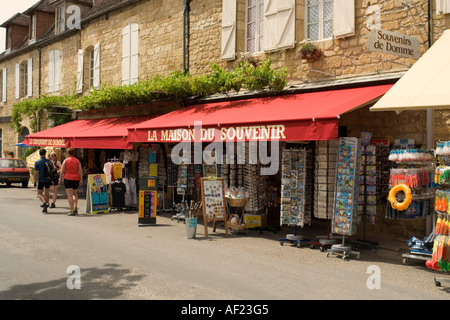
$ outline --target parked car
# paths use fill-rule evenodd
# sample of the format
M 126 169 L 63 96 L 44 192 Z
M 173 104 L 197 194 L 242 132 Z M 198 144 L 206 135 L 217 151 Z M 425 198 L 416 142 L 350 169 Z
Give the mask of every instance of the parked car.
M 12 158 L 0 158 L 0 183 L 5 183 L 9 187 L 13 183 L 21 183 L 23 188 L 28 187 L 30 176 L 30 171 L 26 164 L 22 159 Z

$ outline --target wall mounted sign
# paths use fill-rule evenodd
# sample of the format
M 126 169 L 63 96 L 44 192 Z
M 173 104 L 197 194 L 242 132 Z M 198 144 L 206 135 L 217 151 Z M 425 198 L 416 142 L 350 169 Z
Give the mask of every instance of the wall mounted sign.
M 419 59 L 420 55 L 420 48 L 418 39 L 414 37 L 394 32 L 384 30 L 380 29 L 373 29 L 369 34 L 369 36 L 366 42 L 366 47 L 369 51 L 374 52 L 379 52 L 391 54 L 403 57 L 415 59 Z

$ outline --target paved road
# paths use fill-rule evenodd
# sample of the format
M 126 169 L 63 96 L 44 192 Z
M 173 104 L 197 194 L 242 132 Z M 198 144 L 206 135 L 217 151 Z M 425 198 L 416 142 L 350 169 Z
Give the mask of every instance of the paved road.
M 246 234 L 225 238 L 221 229 L 216 233 L 205 239 L 202 225 L 197 230 L 197 239 L 187 239 L 183 224 L 171 220 L 169 214 L 158 216 L 156 226 L 138 227 L 136 212 L 95 215 L 81 214 L 74 217 L 67 216 L 68 207 L 66 199 L 58 200 L 56 209 L 49 209 L 49 214 L 42 215 L 34 188 L 9 188 L 0 185 L 0 299 L 150 299 L 173 300 L 187 299 L 200 300 L 229 300 L 366 299 L 450 299 L 450 290 L 446 287 L 435 287 L 433 279 L 438 274 L 429 271 L 421 265 L 401 265 L 399 253 L 380 250 L 376 253 L 369 251 L 362 251 L 360 260 L 352 259 L 346 261 L 309 248 L 298 248 L 287 244 L 280 246 L 278 239 L 285 234 L 268 232 L 260 233 L 253 231 Z M 67 270 L 69 266 L 77 266 L 79 270 L 81 289 L 68 289 L 67 280 L 77 275 L 76 269 Z M 78 282 L 69 282 L 72 286 Z

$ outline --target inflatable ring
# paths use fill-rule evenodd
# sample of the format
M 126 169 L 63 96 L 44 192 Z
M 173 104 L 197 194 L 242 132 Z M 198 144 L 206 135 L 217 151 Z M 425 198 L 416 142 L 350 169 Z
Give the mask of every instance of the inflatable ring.
M 396 209 L 397 210 L 402 211 L 408 208 L 412 200 L 412 198 L 411 189 L 405 184 L 398 184 L 393 187 L 389 192 L 389 194 L 388 199 L 391 204 L 392 208 Z M 398 202 L 396 199 L 396 195 L 399 191 L 403 191 L 405 194 L 405 200 L 402 202 Z

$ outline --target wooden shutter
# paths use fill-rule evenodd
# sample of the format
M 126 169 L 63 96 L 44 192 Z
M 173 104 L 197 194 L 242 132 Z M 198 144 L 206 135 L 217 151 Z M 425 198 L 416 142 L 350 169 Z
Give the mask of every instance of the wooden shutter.
M 54 89 L 56 92 L 60 90 L 61 69 L 61 67 L 60 50 L 54 50 L 54 73 L 55 71 L 54 80 Z
M 130 37 L 130 84 L 137 82 L 138 82 L 139 76 L 139 25 L 136 23 L 132 23 L 130 29 L 131 34 Z
M 77 77 L 76 92 L 78 93 L 82 93 L 83 89 L 84 79 L 84 50 L 80 50 L 82 49 L 78 50 L 77 61 Z
M 8 69 L 4 68 L 2 74 L 3 79 L 2 94 L 2 102 L 6 102 L 7 100 L 7 70 Z
M 48 73 L 49 81 L 49 92 L 54 92 L 55 83 L 54 60 L 54 51 L 51 51 L 49 54 L 49 65 L 48 63 L 49 69 Z
M 130 25 L 128 25 L 123 29 L 122 34 L 122 85 L 126 85 L 129 84 L 130 80 L 129 76 L 130 74 L 130 47 L 131 39 L 130 32 Z
M 450 13 L 450 0 L 436 0 L 436 14 L 438 15 L 442 14 L 446 14 Z
M 264 2 L 264 28 L 263 43 L 265 51 L 271 51 L 295 46 L 295 0 L 268 0 Z
M 20 97 L 20 64 L 16 64 L 15 67 L 15 95 L 16 99 L 19 99 Z
M 100 43 L 97 43 L 94 47 L 94 67 L 93 82 L 93 86 L 98 89 L 100 88 Z
M 235 60 L 236 44 L 236 0 L 222 0 L 222 34 L 221 55 L 221 59 L 226 60 Z
M 333 1 L 333 34 L 334 38 L 342 38 L 352 36 L 355 34 L 355 0 L 341 0 L 337 1 Z
M 28 75 L 27 84 L 27 93 L 28 97 L 32 97 L 33 93 L 33 60 L 31 57 L 28 61 L 28 72 L 27 77 Z

